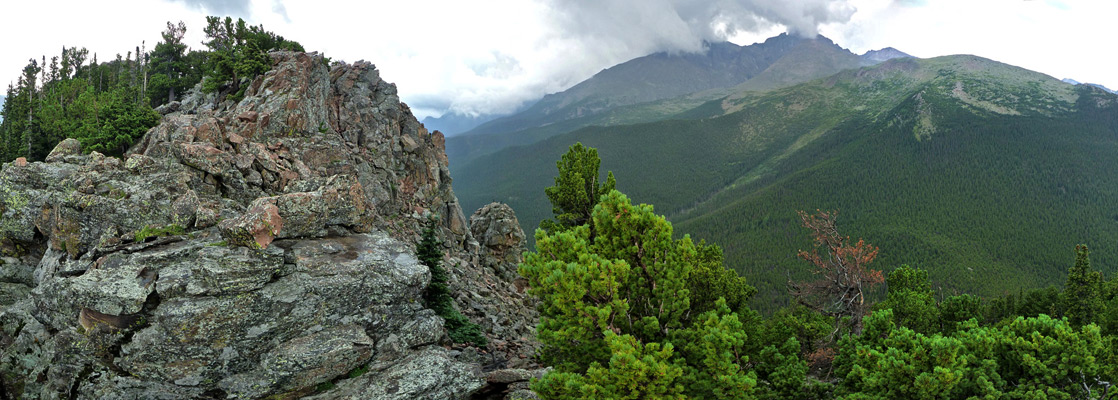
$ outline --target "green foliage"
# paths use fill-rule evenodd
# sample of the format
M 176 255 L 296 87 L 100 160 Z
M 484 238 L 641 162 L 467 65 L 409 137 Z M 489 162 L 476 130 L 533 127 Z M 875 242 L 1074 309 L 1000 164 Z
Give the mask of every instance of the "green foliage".
M 600 197 L 614 189 L 616 185 L 612 172 L 608 173 L 605 184 L 598 183 L 600 160 L 596 149 L 584 146 L 580 143 L 573 144 L 557 163 L 559 174 L 555 178 L 555 185 L 544 190 L 552 205 L 552 211 L 555 215 L 553 220 L 543 220 L 539 228 L 549 231 L 564 229 L 588 224 L 591 214 Z
M 160 116 L 150 108 L 141 92 L 140 82 L 128 76 L 141 71 L 146 67 L 140 62 L 119 60 L 104 64 L 83 64 L 87 53 L 84 49 L 63 49 L 61 66 L 57 63 L 58 57 L 53 58 L 48 73 L 34 60 L 27 66 L 18 86 L 9 87 L 8 100 L 4 105 L 0 130 L 0 159 L 6 162 L 21 156 L 34 160 L 43 160 L 56 144 L 67 138 L 76 138 L 82 143 L 84 152 L 96 151 L 110 155 L 120 155 L 138 138 L 159 121 Z M 34 73 L 42 73 L 43 81 L 37 78 Z
M 146 226 L 134 234 L 134 242 L 142 242 L 149 238 L 158 237 L 179 235 L 183 235 L 185 231 L 184 227 L 178 224 L 169 224 L 171 225 L 159 226 L 154 226 L 150 225 Z
M 432 219 L 424 230 L 416 249 L 416 256 L 419 261 L 428 267 L 431 273 L 431 279 L 424 295 L 424 299 L 428 307 L 445 320 L 445 327 L 451 340 L 456 343 L 471 343 L 480 347 L 486 346 L 488 342 L 480 326 L 473 323 L 454 307 L 454 301 L 447 283 L 448 278 L 447 273 L 442 266 L 443 255 L 436 231 L 436 220 Z
M 954 331 L 957 324 L 972 319 L 983 320 L 983 304 L 979 297 L 967 294 L 962 295 L 950 296 L 941 301 L 938 306 L 940 319 L 940 326 L 943 332 L 950 332 Z
M 1096 321 L 1105 313 L 1106 303 L 1104 283 L 1101 273 L 1092 269 L 1090 265 L 1089 252 L 1086 245 L 1079 245 L 1075 247 L 1076 255 L 1075 264 L 1069 269 L 1067 281 L 1064 288 L 1063 298 L 1064 302 L 1064 314 L 1072 325 L 1078 327 Z
M 878 310 L 891 309 L 895 325 L 903 326 L 919 333 L 928 334 L 939 330 L 940 315 L 927 276 L 927 271 L 910 267 L 906 265 L 898 268 L 887 276 L 887 299 L 873 307 Z
M 544 399 L 643 399 L 686 399 L 683 386 L 678 381 L 684 372 L 670 361 L 674 352 L 671 343 L 663 346 L 656 343 L 645 344 L 630 335 L 620 335 L 608 330 L 603 337 L 608 346 L 609 362 L 604 366 L 596 361 L 588 367 L 586 375 L 569 372 L 551 372 L 532 384 L 532 388 Z
M 801 349 L 799 341 L 794 337 L 788 337 L 784 343 L 778 346 L 768 345 L 761 350 L 756 365 L 757 374 L 771 385 L 771 390 L 766 391 L 761 398 L 772 399 L 785 399 L 804 398 L 803 393 L 808 367 L 807 362 L 797 356 Z
M 128 100 L 132 96 L 126 90 L 117 90 L 103 96 L 100 119 L 100 126 L 89 126 L 85 129 L 77 130 L 86 134 L 71 136 L 77 138 L 82 144 L 83 151 L 98 151 L 109 155 L 120 156 L 137 140 L 143 136 L 150 128 L 158 124 L 161 116 L 145 104 L 138 104 Z
M 369 365 L 367 364 L 356 368 L 352 370 L 347 374 L 347 378 L 351 379 L 359 377 L 363 375 L 369 371 Z
M 626 196 L 615 190 L 602 197 L 589 219 L 597 235 L 591 238 L 589 225 L 548 232 L 536 230 L 536 251 L 528 253 L 518 271 L 529 280 L 529 293 L 539 298 L 540 322 L 536 330 L 541 343 L 540 360 L 556 369 L 533 387 L 546 398 L 643 398 L 682 395 L 692 398 L 751 398 L 759 384 L 756 374 L 749 369 L 751 345 L 749 334 L 756 315 L 744 305 L 753 291 L 735 273 L 721 274 L 720 250 L 701 242 L 697 247 L 688 237 L 673 239 L 672 225 L 646 205 L 633 205 Z M 798 341 L 795 348 L 781 353 L 782 367 L 768 374 L 781 382 L 777 384 L 765 381 L 766 392 L 802 381 L 804 368 L 794 368 L 798 359 Z M 663 370 L 665 374 L 650 381 L 648 370 Z M 739 310 L 734 310 L 726 299 L 732 298 Z M 697 297 L 690 288 L 707 291 Z M 639 385 L 646 385 L 647 391 L 635 390 Z
M 200 66 L 198 57 L 189 55 L 187 45 L 182 42 L 187 29 L 185 23 L 181 22 L 174 24 L 168 21 L 166 30 L 161 33 L 162 41 L 157 43 L 150 56 L 151 69 L 153 73 L 148 84 L 147 93 L 152 105 L 164 104 L 176 100 L 178 95 L 184 93 L 198 82 L 201 78 Z
M 316 393 L 322 393 L 328 391 L 332 389 L 336 386 L 334 382 L 330 381 L 326 381 L 328 382 L 323 382 L 315 386 L 314 391 Z
M 763 327 L 759 334 L 759 343 L 780 344 L 788 338 L 795 338 L 800 345 L 799 354 L 812 354 L 819 349 L 818 345 L 828 341 L 831 334 L 835 331 L 834 320 L 810 309 L 800 304 L 780 309 L 770 317 L 763 320 Z
M 992 299 L 986 309 L 986 322 L 995 322 L 1006 319 L 1012 319 L 1018 316 L 1035 317 L 1043 314 L 1051 316 L 1062 316 L 1063 299 L 1061 290 L 1054 285 L 1046 288 L 1036 289 L 1020 290 L 1016 293 Z
M 756 290 L 744 280 L 735 270 L 723 267 L 723 256 L 722 249 L 716 245 L 709 245 L 704 241 L 700 241 L 696 246 L 698 261 L 693 267 L 688 283 L 691 308 L 698 310 L 712 310 L 717 309 L 716 304 L 720 299 L 726 303 L 730 310 L 743 316 L 753 312 L 747 307 Z
M 743 329 L 743 325 L 736 313 L 732 312 L 721 297 L 716 304 L 716 309 L 705 312 L 696 319 L 691 329 L 673 331 L 671 342 L 680 344 L 680 352 L 685 362 L 682 363 L 684 372 L 681 381 L 694 398 L 729 399 L 744 399 L 753 398 L 754 389 L 757 385 L 756 374 L 752 371 L 745 370 L 749 357 L 745 355 L 748 336 Z M 798 378 L 802 381 L 805 371 L 781 371 L 793 373 L 799 372 Z M 791 352 L 793 358 L 796 352 Z
M 837 393 L 840 398 L 912 398 L 1084 398 L 1089 390 L 1097 394 L 1113 377 L 1113 371 L 1097 361 L 1110 356 L 1110 350 L 1094 324 L 1076 330 L 1065 320 L 1057 320 L 1044 315 L 1034 318 L 1020 317 L 1001 327 L 981 327 L 974 321 L 962 324 L 955 333 L 925 335 L 893 323 L 892 310 L 880 310 L 866 320 L 866 328 L 862 336 L 845 338 L 836 361 L 836 373 L 842 380 Z
M 276 50 L 303 51 L 303 47 L 296 42 L 288 40 L 264 29 L 262 25 L 249 26 L 240 18 L 234 23 L 231 17 L 220 18 L 213 16 L 207 16 L 207 25 L 204 29 L 207 39 L 205 44 L 210 50 L 203 86 L 203 91 L 208 93 L 217 92 L 230 95 L 230 100 L 238 100 L 242 97 L 246 88 L 242 86 L 242 81 L 248 81 L 270 69 L 273 62 L 266 52 Z

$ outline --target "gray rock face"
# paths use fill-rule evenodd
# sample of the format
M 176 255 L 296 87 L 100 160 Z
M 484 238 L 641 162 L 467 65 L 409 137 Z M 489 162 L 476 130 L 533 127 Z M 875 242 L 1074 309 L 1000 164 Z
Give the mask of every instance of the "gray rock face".
M 509 282 L 520 278 L 516 270 L 522 259 L 522 255 L 524 251 L 525 235 L 519 224 L 514 212 L 508 205 L 500 203 L 491 203 L 476 211 L 470 218 L 471 231 L 475 239 L 485 248 L 483 264 L 494 269 L 497 274 Z
M 325 65 L 320 54 L 272 52 L 275 68 L 251 82 L 242 101 L 215 104 L 213 98 L 192 94 L 160 111 L 165 117 L 122 160 L 93 153 L 84 156 L 77 141 L 63 141 L 44 163 L 18 160 L 0 169 L 0 388 L 8 398 L 170 399 L 175 398 L 329 398 L 442 399 L 467 397 L 487 383 L 484 370 L 502 366 L 533 367 L 535 311 L 513 281 L 524 238 L 510 209 L 490 206 L 471 227 L 452 192 L 441 133 L 427 133 L 370 63 Z M 414 245 L 428 217 L 440 216 L 440 232 L 459 309 L 487 331 L 490 348 L 479 349 L 450 344 L 441 318 L 422 304 L 430 273 L 414 256 Z
M 538 316 L 534 302 L 526 295 L 527 282 L 520 278 L 516 270 L 524 250 L 524 235 L 511 208 L 504 204 L 492 203 L 474 213 L 470 220 L 470 230 L 473 236 L 480 244 L 477 259 L 472 265 L 452 259 L 448 264 L 452 273 L 450 285 L 456 295 L 456 301 L 471 320 L 483 327 L 493 339 L 489 349 L 498 361 L 492 364 L 495 368 L 529 368 L 537 366 L 533 356 L 538 346 L 535 336 L 535 326 Z

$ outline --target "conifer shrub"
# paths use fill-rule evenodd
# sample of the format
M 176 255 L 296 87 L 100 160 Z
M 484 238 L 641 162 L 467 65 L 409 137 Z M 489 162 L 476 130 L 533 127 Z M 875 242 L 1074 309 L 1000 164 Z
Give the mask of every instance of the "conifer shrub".
M 447 272 L 442 266 L 443 255 L 435 229 L 436 220 L 432 219 L 424 230 L 416 251 L 418 260 L 427 266 L 431 273 L 431 280 L 425 293 L 424 298 L 428 307 L 435 311 L 445 322 L 445 327 L 451 340 L 456 343 L 471 343 L 477 346 L 484 347 L 488 342 L 480 326 L 472 322 L 454 307 L 454 302 L 447 281 Z

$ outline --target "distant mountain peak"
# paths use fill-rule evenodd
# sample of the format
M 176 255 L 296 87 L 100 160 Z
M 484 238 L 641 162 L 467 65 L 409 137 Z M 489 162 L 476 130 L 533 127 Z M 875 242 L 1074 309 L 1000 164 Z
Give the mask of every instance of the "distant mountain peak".
M 871 50 L 861 55 L 862 59 L 871 65 L 897 58 L 913 58 L 913 56 L 891 47 L 887 47 L 877 50 Z
M 1074 85 L 1086 85 L 1098 88 L 1110 93 L 1114 94 L 1118 94 L 1118 91 L 1109 88 L 1100 84 L 1090 83 L 1086 83 L 1080 82 L 1076 80 L 1068 78 L 1060 80 L 1063 82 Z

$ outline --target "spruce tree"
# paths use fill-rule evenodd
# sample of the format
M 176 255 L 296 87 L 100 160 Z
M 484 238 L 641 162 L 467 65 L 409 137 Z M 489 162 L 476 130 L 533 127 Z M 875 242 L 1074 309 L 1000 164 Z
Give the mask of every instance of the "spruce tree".
M 445 322 L 445 327 L 451 340 L 456 343 L 471 343 L 477 346 L 484 347 L 488 342 L 480 327 L 470 321 L 454 307 L 454 301 L 447 283 L 448 277 L 446 272 L 442 265 L 443 255 L 436 231 L 437 221 L 433 217 L 424 230 L 420 241 L 417 245 L 416 254 L 418 260 L 429 268 L 431 275 L 431 280 L 425 293 L 424 298 L 428 307 L 435 311 Z
M 1103 315 L 1105 305 L 1103 279 L 1100 272 L 1091 269 L 1089 257 L 1089 252 L 1086 245 L 1077 245 L 1076 250 L 1076 262 L 1069 270 L 1063 294 L 1065 315 L 1074 327 L 1100 322 L 1096 320 Z

